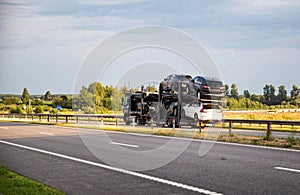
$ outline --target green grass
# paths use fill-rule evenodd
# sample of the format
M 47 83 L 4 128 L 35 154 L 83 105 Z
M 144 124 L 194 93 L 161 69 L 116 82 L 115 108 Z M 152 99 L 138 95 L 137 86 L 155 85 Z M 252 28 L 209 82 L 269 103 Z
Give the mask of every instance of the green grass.
M 45 185 L 33 180 L 17 174 L 11 171 L 0 165 L 0 194 L 7 195 L 30 195 L 34 194 L 45 195 L 63 195 L 66 194 L 62 192 L 51 188 Z

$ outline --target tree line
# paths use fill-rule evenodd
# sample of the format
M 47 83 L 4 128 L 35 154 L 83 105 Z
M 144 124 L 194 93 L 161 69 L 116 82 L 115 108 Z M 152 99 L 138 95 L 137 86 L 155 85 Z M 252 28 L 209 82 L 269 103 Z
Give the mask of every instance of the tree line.
M 4 112 L 15 113 L 29 113 L 27 114 L 36 113 L 58 113 L 57 107 L 60 106 L 65 111 L 73 112 L 72 111 L 87 113 L 99 113 L 99 114 L 112 112 L 113 111 L 122 111 L 122 98 L 124 95 L 124 91 L 128 90 L 125 88 L 119 89 L 110 85 L 103 86 L 100 82 L 93 82 L 87 87 L 83 86 L 79 94 L 67 95 L 51 95 L 50 91 L 46 91 L 45 95 L 39 96 L 31 96 L 27 88 L 24 88 L 21 96 L 19 95 L 0 95 L 0 111 Z
M 0 111 L 12 113 L 58 113 L 57 107 L 59 106 L 68 111 L 71 111 L 87 113 L 108 113 L 114 111 L 122 111 L 122 100 L 125 91 L 129 90 L 124 87 L 119 89 L 110 85 L 103 86 L 100 82 L 94 82 L 86 86 L 82 86 L 79 94 L 69 95 L 58 94 L 52 95 L 49 90 L 43 96 L 31 96 L 27 88 L 23 89 L 22 95 L 0 95 Z M 263 109 L 269 109 L 300 108 L 300 91 L 297 85 L 293 85 L 291 91 L 288 93 L 284 85 L 279 85 L 277 92 L 275 86 L 267 83 L 263 88 L 263 93 L 259 95 L 257 94 L 251 94 L 248 90 L 244 90 L 242 94 L 239 94 L 237 85 L 235 83 L 230 86 L 226 84 L 225 87 L 225 108 L 231 110 Z M 157 90 L 155 86 L 147 86 L 144 90 L 153 92 Z
M 237 85 L 235 83 L 230 86 L 226 84 L 225 87 L 226 109 L 227 108 L 231 110 L 238 109 L 272 109 L 279 108 L 277 109 L 294 108 L 300 108 L 300 91 L 297 85 L 293 85 L 291 91 L 288 93 L 285 86 L 283 85 L 278 86 L 277 92 L 274 85 L 270 84 L 266 84 L 263 88 L 263 93 L 259 95 L 257 94 L 251 94 L 248 90 L 244 90 L 242 94 L 239 94 Z

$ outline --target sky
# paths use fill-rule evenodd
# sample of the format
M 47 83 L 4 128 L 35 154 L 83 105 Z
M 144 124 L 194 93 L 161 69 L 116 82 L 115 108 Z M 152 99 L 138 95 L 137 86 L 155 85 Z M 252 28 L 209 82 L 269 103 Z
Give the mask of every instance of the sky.
M 105 0 L 67 0 L 63 1 L 51 0 L 38 1 L 34 0 L 0 0 L 0 94 L 21 94 L 25 86 L 31 94 L 45 94 L 49 89 L 52 94 L 59 93 L 74 93 L 74 81 L 84 59 L 97 44 L 112 35 L 125 29 L 146 25 L 156 25 L 174 28 L 186 33 L 203 45 L 216 63 L 224 83 L 229 85 L 236 83 L 241 94 L 246 89 L 252 93 L 261 94 L 264 84 L 273 84 L 277 89 L 279 85 L 285 85 L 289 92 L 293 84 L 300 86 L 300 0 L 187 0 L 183 1 L 171 0 L 155 1 L 133 0 L 119 0 L 115 1 Z M 196 76 L 193 72 L 189 72 L 192 76 Z M 106 84 L 110 84 L 108 80 Z

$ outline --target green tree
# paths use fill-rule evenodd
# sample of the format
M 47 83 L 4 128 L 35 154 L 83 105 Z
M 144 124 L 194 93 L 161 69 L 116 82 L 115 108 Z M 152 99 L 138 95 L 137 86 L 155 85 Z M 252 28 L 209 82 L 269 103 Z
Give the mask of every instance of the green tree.
M 276 98 L 275 91 L 276 91 L 274 86 L 272 85 L 270 85 L 266 84 L 263 89 L 263 95 L 265 100 L 264 104 L 265 103 L 268 105 L 272 105 L 276 104 Z
M 279 103 L 283 103 L 282 102 L 287 100 L 287 90 L 286 90 L 284 85 L 280 85 L 278 88 L 278 95 L 277 96 Z
M 106 85 L 108 86 L 105 86 L 105 92 L 103 106 L 108 110 L 112 110 L 112 99 L 111 99 L 114 92 L 114 87 L 110 85 Z
M 251 96 L 249 91 L 248 90 L 244 90 L 244 97 L 246 98 L 250 98 Z
M 3 100 L 3 104 L 7 105 L 18 104 L 19 102 L 19 98 L 15 97 L 5 97 Z
M 30 99 L 30 95 L 27 88 L 24 88 L 23 91 L 21 98 L 21 99 L 24 104 L 28 104 Z
M 50 91 L 47 91 L 44 96 L 44 98 L 47 102 L 48 101 L 52 99 L 51 96 L 51 95 Z
M 151 85 L 150 85 L 146 87 L 145 91 L 148 92 L 156 92 L 157 90 L 157 88 L 155 86 Z
M 93 94 L 89 92 L 87 88 L 83 86 L 78 97 L 75 99 L 74 104 L 74 108 L 79 110 L 79 109 L 85 112 L 86 113 L 95 113 L 95 105 L 94 101 Z
M 68 101 L 68 97 L 65 95 L 63 95 L 59 97 L 62 99 L 60 100 L 64 101 Z
M 112 108 L 113 111 L 121 111 L 123 107 L 122 103 L 122 99 L 124 96 L 124 94 L 123 89 L 114 88 L 114 90 L 111 98 Z
M 299 96 L 299 90 L 298 86 L 294 85 L 292 87 L 291 93 L 290 91 L 291 96 L 291 100 L 294 100 L 298 98 Z
M 83 86 L 78 97 L 74 99 L 74 109 L 78 110 L 79 109 L 83 110 L 86 113 L 105 113 L 107 110 L 104 106 L 105 89 L 100 82 L 93 82 L 87 88 Z
M 225 89 L 225 97 L 228 97 L 229 95 L 229 86 L 226 84 L 224 85 Z
M 256 94 L 252 94 L 250 98 L 252 101 L 261 102 L 261 100 L 260 96 Z
M 238 94 L 239 96 L 238 91 L 238 89 L 236 84 L 235 83 L 231 85 L 230 97 L 231 96 L 233 98 L 238 99 Z

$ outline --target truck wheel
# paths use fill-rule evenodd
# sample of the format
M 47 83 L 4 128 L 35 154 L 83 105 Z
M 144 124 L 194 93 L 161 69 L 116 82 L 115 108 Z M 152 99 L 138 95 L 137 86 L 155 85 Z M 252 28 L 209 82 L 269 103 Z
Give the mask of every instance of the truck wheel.
M 181 117 L 184 118 L 186 117 L 185 112 L 183 109 L 181 112 Z
M 190 90 L 188 86 L 187 86 L 186 90 L 186 94 L 189 95 L 190 94 Z
M 168 127 L 171 128 L 172 127 L 172 123 L 168 118 L 167 122 L 166 122 Z

